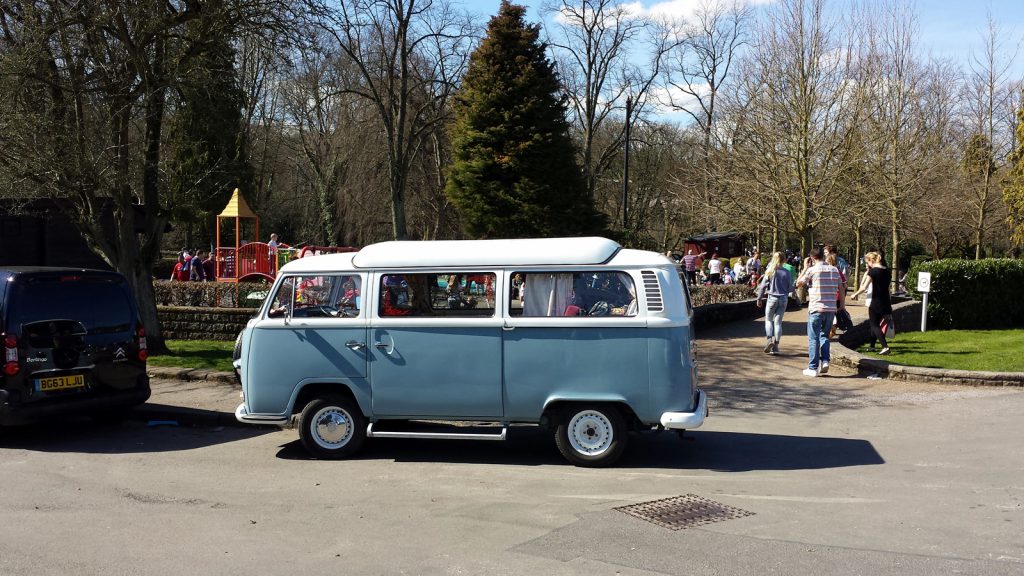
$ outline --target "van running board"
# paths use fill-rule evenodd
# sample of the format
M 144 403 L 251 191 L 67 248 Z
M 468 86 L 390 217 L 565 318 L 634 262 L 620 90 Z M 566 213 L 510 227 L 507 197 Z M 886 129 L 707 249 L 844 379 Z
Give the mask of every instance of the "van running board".
M 506 439 L 507 433 L 507 426 L 503 426 L 499 433 L 459 432 L 448 431 L 442 432 L 433 432 L 410 430 L 394 431 L 374 430 L 374 423 L 370 423 L 367 428 L 367 437 L 372 438 L 410 438 L 433 439 L 456 440 L 471 440 L 502 441 Z M 481 428 L 469 428 L 472 430 L 478 430 Z

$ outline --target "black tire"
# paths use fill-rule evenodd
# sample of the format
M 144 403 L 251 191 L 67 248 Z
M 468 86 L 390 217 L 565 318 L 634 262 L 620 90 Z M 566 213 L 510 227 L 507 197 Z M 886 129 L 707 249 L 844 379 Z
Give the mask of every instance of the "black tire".
M 604 467 L 612 465 L 623 455 L 628 441 L 628 432 L 625 420 L 619 408 L 614 405 L 602 404 L 578 405 L 564 411 L 555 434 L 556 445 L 563 456 L 572 464 L 582 467 Z
M 366 439 L 366 421 L 357 404 L 343 396 L 329 395 L 312 400 L 304 408 L 299 419 L 299 433 L 302 444 L 311 455 L 319 459 L 338 459 L 347 457 L 356 452 Z

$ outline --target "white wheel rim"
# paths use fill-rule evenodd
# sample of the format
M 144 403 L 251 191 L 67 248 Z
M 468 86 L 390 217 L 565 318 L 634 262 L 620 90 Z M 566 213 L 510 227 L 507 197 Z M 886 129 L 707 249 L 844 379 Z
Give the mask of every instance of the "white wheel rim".
M 603 413 L 593 410 L 588 410 L 577 413 L 568 423 L 568 439 L 574 450 L 581 454 L 589 456 L 597 456 L 607 451 L 613 440 L 613 427 L 611 422 Z
M 313 439 L 320 447 L 330 450 L 338 449 L 346 445 L 353 436 L 353 423 L 350 414 L 345 410 L 336 406 L 328 406 L 318 411 L 313 417 L 309 425 L 309 429 Z

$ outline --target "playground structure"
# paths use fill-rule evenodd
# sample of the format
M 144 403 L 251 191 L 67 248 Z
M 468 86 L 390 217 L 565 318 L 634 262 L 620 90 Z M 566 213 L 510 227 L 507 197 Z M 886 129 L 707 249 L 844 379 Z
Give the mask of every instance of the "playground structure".
M 275 248 L 264 242 L 241 240 L 243 220 L 252 220 L 254 228 L 253 237 L 259 239 L 259 217 L 252 211 L 236 187 L 225 209 L 217 216 L 215 261 L 216 265 L 216 281 L 231 283 L 255 281 L 265 281 L 272 282 L 276 277 L 280 267 L 294 259 L 314 255 L 358 251 L 351 247 L 331 247 L 309 246 L 300 249 L 281 243 Z M 221 229 L 222 219 L 234 219 L 234 247 L 221 245 Z

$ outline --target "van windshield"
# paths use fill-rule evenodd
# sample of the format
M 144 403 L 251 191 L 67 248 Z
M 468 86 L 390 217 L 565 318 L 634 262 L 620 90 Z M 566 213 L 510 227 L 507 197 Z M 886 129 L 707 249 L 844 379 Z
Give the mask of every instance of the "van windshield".
M 35 278 L 13 283 L 9 309 L 10 313 L 9 326 L 14 326 L 51 319 L 67 319 L 81 322 L 89 333 L 111 333 L 131 330 L 133 317 L 129 291 L 124 281 L 118 278 L 77 276 L 68 274 Z

